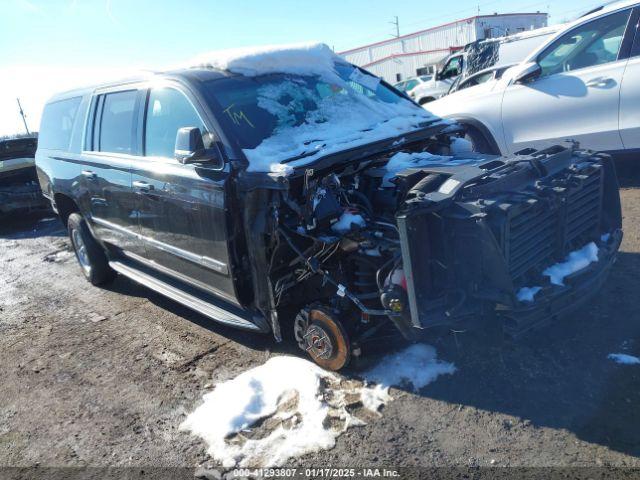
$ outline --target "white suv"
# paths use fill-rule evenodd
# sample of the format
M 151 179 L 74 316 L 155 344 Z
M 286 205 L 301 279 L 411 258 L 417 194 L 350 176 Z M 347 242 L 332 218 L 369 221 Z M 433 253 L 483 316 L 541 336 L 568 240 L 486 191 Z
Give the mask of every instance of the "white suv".
M 574 140 L 584 148 L 615 153 L 636 151 L 640 152 L 640 113 L 640 1 L 634 0 L 611 4 L 575 21 L 538 49 L 519 65 L 507 71 L 497 85 L 489 90 L 481 89 L 474 95 L 458 93 L 429 104 L 427 108 L 436 115 L 456 120 L 465 125 L 475 150 L 483 153 L 512 154 L 530 147 L 537 149 Z

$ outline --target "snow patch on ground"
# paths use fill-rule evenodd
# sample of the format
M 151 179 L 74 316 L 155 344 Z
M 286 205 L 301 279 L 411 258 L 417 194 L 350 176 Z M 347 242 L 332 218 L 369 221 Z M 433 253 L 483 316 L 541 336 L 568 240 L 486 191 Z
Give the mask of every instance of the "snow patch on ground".
M 619 364 L 628 365 L 640 365 L 640 358 L 626 354 L 617 353 L 615 354 L 609 354 L 607 358 Z
M 295 357 L 281 356 L 272 358 L 262 365 L 244 372 L 233 379 L 217 384 L 214 390 L 204 395 L 203 404 L 187 417 L 179 428 L 202 438 L 208 445 L 208 453 L 226 468 L 238 467 L 264 467 L 281 466 L 290 458 L 334 447 L 338 436 L 352 426 L 363 425 L 380 416 L 379 409 L 393 399 L 389 393 L 389 386 L 408 384 L 419 390 L 441 375 L 455 373 L 455 366 L 437 360 L 435 348 L 424 345 L 415 345 L 401 352 L 384 357 L 379 365 L 365 374 L 366 380 L 380 382 L 373 385 L 349 379 L 322 369 L 309 361 Z
M 331 226 L 332 230 L 338 233 L 345 233 L 350 231 L 353 224 L 362 227 L 366 227 L 366 222 L 361 215 L 355 214 L 348 212 L 344 212 L 338 221 Z
M 518 301 L 531 303 L 535 301 L 535 297 L 542 289 L 542 287 L 525 287 L 521 288 L 517 294 Z
M 333 79 L 334 61 L 341 60 L 327 45 L 320 43 L 300 43 L 287 45 L 271 45 L 241 48 L 213 51 L 199 55 L 189 63 L 188 67 L 212 68 L 228 71 L 246 76 L 255 76 L 276 73 L 284 73 L 300 75 L 319 75 Z
M 375 383 L 382 387 L 401 386 L 411 385 L 415 390 L 419 390 L 435 380 L 441 375 L 456 373 L 456 368 L 453 364 L 441 361 L 437 357 L 436 348 L 423 344 L 415 344 L 400 352 L 385 356 L 378 365 L 367 372 L 364 377 L 367 381 Z
M 596 244 L 592 242 L 579 250 L 571 252 L 564 262 L 554 265 L 543 272 L 543 275 L 550 277 L 551 284 L 560 286 L 564 286 L 564 279 L 569 276 L 589 266 L 590 264 L 598 261 L 598 248 Z
M 369 389 L 358 382 L 348 381 L 317 366 L 309 361 L 294 357 L 274 357 L 260 366 L 242 373 L 236 378 L 217 385 L 214 390 L 204 396 L 204 403 L 187 418 L 180 428 L 203 438 L 209 446 L 208 453 L 228 468 L 236 466 L 258 466 L 265 467 L 281 465 L 290 458 L 333 447 L 338 436 L 351 426 L 364 424 L 364 420 L 351 413 L 352 406 L 359 404 L 368 406 L 373 414 L 390 399 L 385 389 Z

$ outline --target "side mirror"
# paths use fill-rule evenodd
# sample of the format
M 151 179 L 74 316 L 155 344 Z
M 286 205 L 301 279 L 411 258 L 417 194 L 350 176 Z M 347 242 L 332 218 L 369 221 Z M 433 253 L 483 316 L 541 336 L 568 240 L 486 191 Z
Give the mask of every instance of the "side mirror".
M 530 82 L 538 78 L 542 73 L 542 68 L 536 61 L 531 63 L 527 64 L 515 75 L 514 79 L 514 83 L 521 84 L 525 84 Z
M 202 138 L 202 134 L 199 128 L 195 127 L 182 127 L 177 132 L 174 153 L 175 158 L 182 164 L 203 163 L 213 163 L 222 167 L 223 161 L 220 152 L 217 148 L 205 148 Z

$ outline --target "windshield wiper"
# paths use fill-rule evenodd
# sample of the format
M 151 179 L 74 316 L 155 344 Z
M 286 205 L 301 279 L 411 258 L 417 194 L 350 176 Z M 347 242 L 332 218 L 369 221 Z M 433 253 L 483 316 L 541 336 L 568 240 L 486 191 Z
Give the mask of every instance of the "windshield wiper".
M 323 143 L 320 147 L 315 150 L 307 151 L 305 151 L 298 155 L 294 157 L 289 158 L 280 162 L 281 163 L 285 164 L 304 158 L 315 155 L 315 154 L 319 152 L 317 151 L 327 146 Z

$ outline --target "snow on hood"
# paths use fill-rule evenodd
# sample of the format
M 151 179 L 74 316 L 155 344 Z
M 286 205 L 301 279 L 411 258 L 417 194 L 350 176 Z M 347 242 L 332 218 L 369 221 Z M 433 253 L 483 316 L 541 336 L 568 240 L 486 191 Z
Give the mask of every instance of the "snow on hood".
M 351 112 L 336 110 L 334 115 L 329 120 L 317 123 L 307 123 L 297 127 L 285 129 L 266 139 L 257 148 L 243 150 L 250 163 L 247 171 L 288 172 L 293 168 L 309 164 L 322 157 L 375 142 L 392 138 L 419 129 L 421 123 L 435 119 L 430 115 L 422 115 L 414 110 L 393 105 L 398 108 L 391 119 L 382 110 L 393 111 L 392 107 L 369 108 L 365 105 L 353 104 Z M 289 158 L 308 153 L 310 154 L 300 159 L 285 164 L 279 163 Z M 330 112 L 328 107 L 323 113 Z M 274 159 L 280 160 L 274 163 Z
M 188 66 L 192 67 L 213 68 L 247 76 L 256 76 L 275 73 L 284 73 L 300 75 L 316 75 L 333 77 L 334 64 L 336 60 L 343 61 L 324 43 L 300 43 L 298 44 L 257 46 L 214 51 L 202 54 L 193 59 Z
M 282 466 L 290 458 L 332 448 L 338 436 L 352 426 L 363 425 L 381 415 L 378 410 L 392 399 L 388 392 L 391 385 L 410 384 L 416 389 L 422 388 L 442 374 L 451 374 L 456 370 L 453 365 L 437 360 L 435 348 L 425 345 L 415 345 L 403 351 L 386 356 L 377 367 L 364 374 L 365 380 L 381 382 L 377 385 L 371 385 L 326 371 L 308 361 L 297 357 L 281 356 L 271 358 L 264 364 L 244 372 L 233 379 L 217 384 L 213 391 L 204 395 L 203 404 L 187 417 L 180 428 L 200 437 L 208 444 L 208 453 L 226 468 L 238 467 L 265 467 Z
M 462 157 L 434 155 L 427 152 L 410 153 L 406 152 L 399 152 L 390 158 L 385 167 L 386 172 L 383 179 L 382 187 L 393 187 L 391 180 L 400 172 L 407 169 L 412 168 L 443 166 L 456 166 L 476 164 L 486 160 L 487 159 L 467 159 Z M 464 153 L 465 141 L 461 139 L 462 143 L 455 143 L 454 152 L 461 155 Z

